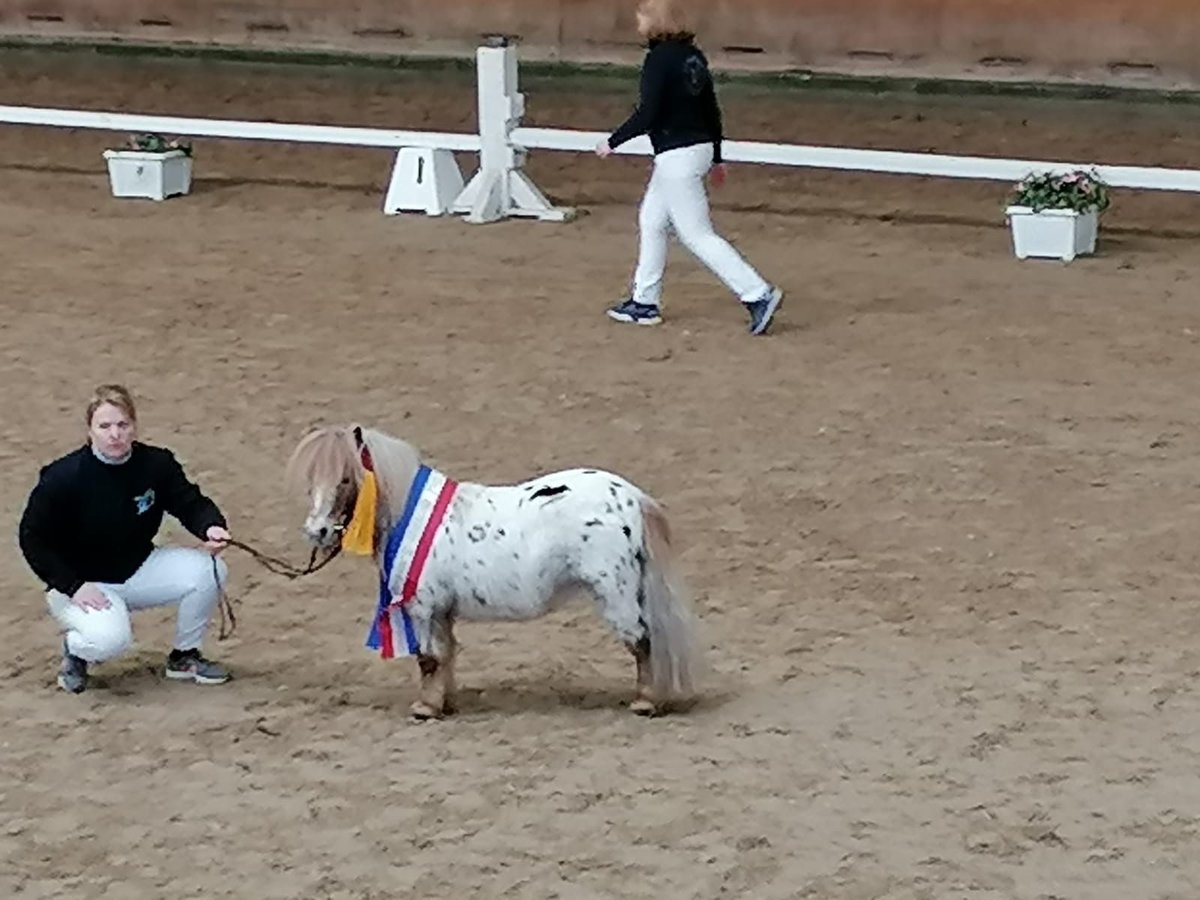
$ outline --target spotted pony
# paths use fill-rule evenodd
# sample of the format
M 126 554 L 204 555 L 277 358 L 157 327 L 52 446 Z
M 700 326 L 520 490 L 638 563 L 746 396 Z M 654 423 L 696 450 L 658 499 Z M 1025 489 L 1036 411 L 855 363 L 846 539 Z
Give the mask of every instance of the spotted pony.
M 306 538 L 318 548 L 344 546 L 348 530 L 363 530 L 359 518 L 370 517 L 364 555 L 370 554 L 380 571 L 380 600 L 369 646 L 383 646 L 383 656 L 403 638 L 408 652 L 417 658 L 421 690 L 410 711 L 416 718 L 433 718 L 454 711 L 455 621 L 519 621 L 540 618 L 560 607 L 578 587 L 591 593 L 599 613 L 636 660 L 636 692 L 629 708 L 641 715 L 657 715 L 674 702 L 693 696 L 701 658 L 693 616 L 676 573 L 669 524 L 659 503 L 620 475 L 594 469 L 570 469 L 508 486 L 454 481 L 426 464 L 411 444 L 375 429 L 353 426 L 316 428 L 301 439 L 288 460 L 289 480 L 307 496 Z

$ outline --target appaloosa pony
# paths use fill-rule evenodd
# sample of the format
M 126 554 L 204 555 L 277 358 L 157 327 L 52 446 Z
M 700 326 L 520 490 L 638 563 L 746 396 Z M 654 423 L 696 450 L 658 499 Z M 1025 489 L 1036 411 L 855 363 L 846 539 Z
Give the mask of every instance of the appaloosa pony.
M 589 588 L 603 618 L 636 659 L 637 687 L 630 709 L 649 716 L 693 692 L 701 658 L 690 610 L 674 572 L 668 521 L 656 500 L 617 474 L 593 469 L 571 469 L 509 486 L 458 482 L 426 464 L 411 444 L 380 431 L 356 426 L 317 428 L 300 439 L 288 462 L 289 480 L 305 492 L 310 506 L 303 530 L 316 546 L 372 556 L 380 571 L 380 594 L 367 644 L 387 659 L 404 652 L 417 658 L 422 688 L 410 711 L 418 718 L 438 717 L 453 710 L 456 620 L 531 620 L 559 607 L 573 587 Z

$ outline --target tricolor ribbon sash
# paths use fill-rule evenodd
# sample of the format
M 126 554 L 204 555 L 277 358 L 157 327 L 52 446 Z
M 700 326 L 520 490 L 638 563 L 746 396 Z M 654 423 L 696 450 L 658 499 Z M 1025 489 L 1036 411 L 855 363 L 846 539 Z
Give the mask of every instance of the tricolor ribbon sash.
M 415 595 L 433 544 L 458 484 L 427 466 L 421 466 L 413 480 L 403 513 L 389 534 L 381 567 L 379 602 L 365 646 L 379 650 L 382 659 L 394 658 L 397 650 L 392 620 L 393 609 L 398 607 L 403 626 L 407 654 L 416 655 L 421 648 L 406 608 Z

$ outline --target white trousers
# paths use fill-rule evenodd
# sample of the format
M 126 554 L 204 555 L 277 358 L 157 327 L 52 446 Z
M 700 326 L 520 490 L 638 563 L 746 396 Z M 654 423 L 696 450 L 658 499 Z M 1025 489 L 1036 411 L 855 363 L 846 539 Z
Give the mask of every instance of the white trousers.
M 667 258 L 669 229 L 673 228 L 683 245 L 706 266 L 744 303 L 760 299 L 770 286 L 713 227 L 704 180 L 713 164 L 713 145 L 706 143 L 662 152 L 655 157 L 651 176 L 640 208 L 639 219 L 640 245 L 632 298 L 635 302 L 653 305 L 660 305 L 663 277 Z
M 90 663 L 98 663 L 115 658 L 127 650 L 133 641 L 129 611 L 169 605 L 179 605 L 174 648 L 182 650 L 199 648 L 220 595 L 213 569 L 213 557 L 206 551 L 188 548 L 166 547 L 155 549 L 133 576 L 122 584 L 102 583 L 98 586 L 112 604 L 106 609 L 80 608 L 62 593 L 52 590 L 47 594 L 47 602 L 52 615 L 66 633 L 67 648 L 70 653 Z M 223 560 L 216 559 L 217 573 L 223 588 L 227 578 L 227 567 Z

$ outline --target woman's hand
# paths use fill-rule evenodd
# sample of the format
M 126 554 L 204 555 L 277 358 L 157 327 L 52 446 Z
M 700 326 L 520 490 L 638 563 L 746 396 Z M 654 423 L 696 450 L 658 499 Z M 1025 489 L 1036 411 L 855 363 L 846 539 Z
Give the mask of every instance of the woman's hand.
M 84 583 L 74 594 L 71 598 L 71 602 L 85 612 L 90 609 L 102 610 L 111 607 L 111 602 L 96 584 Z
M 596 155 L 602 158 L 608 157 L 613 152 L 608 142 L 608 138 L 605 138 L 596 145 L 595 150 Z
M 205 546 L 213 555 L 220 553 L 227 545 L 231 539 L 231 535 L 225 528 L 218 526 L 212 526 L 206 530 L 206 537 Z
M 727 176 L 727 171 L 724 163 L 718 163 L 713 166 L 710 172 L 710 180 L 714 188 L 719 188 L 725 183 Z

